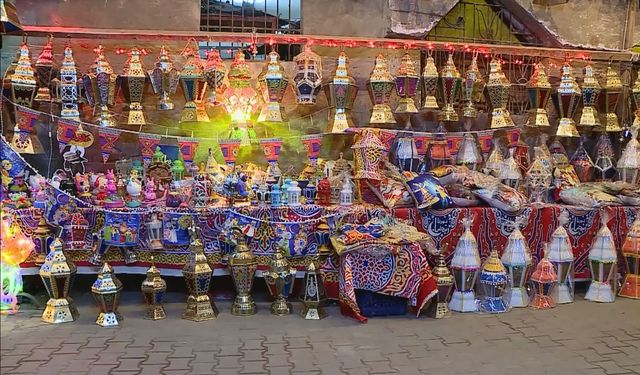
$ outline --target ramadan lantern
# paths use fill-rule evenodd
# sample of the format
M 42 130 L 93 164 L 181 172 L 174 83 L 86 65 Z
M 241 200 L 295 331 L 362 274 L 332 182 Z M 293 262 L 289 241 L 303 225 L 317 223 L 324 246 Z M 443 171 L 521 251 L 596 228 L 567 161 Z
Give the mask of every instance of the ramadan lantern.
M 258 122 L 282 122 L 286 121 L 286 117 L 283 113 L 284 109 L 281 104 L 289 82 L 282 65 L 280 61 L 280 56 L 276 51 L 272 51 L 267 55 L 268 64 L 258 78 L 258 81 L 263 93 L 264 99 L 264 104 L 258 118 Z
M 547 309 L 555 307 L 556 303 L 552 297 L 552 293 L 555 285 L 558 279 L 552 263 L 547 259 L 546 254 L 548 254 L 547 248 L 547 244 L 544 244 L 544 249 L 543 249 L 545 256 L 538 263 L 535 270 L 531 276 L 531 280 L 533 295 L 529 304 L 529 307 L 536 309 Z
M 510 93 L 511 85 L 508 79 L 502 70 L 501 62 L 493 58 L 490 63 L 490 71 L 489 78 L 485 86 L 487 98 L 492 107 L 491 120 L 490 128 L 495 129 L 515 126 L 507 108 Z
M 26 42 L 24 42 L 19 49 L 19 57 L 14 72 L 8 76 L 11 86 L 11 95 L 13 103 L 22 106 L 32 108 L 37 85 L 33 67 L 31 63 L 29 48 Z
M 311 261 L 308 266 L 306 272 L 303 282 L 304 291 L 301 299 L 304 305 L 301 315 L 307 320 L 319 320 L 327 316 L 323 306 L 326 300 L 326 296 L 323 282 L 319 273 L 317 272 L 315 262 Z
M 583 136 L 578 147 L 572 156 L 569 163 L 573 166 L 580 181 L 581 182 L 587 182 L 591 181 L 593 173 L 594 168 L 594 164 L 589 154 L 584 146 L 584 142 L 586 138 Z
M 621 289 L 618 296 L 636 299 L 640 299 L 640 216 L 638 216 L 632 225 L 626 237 L 622 247 L 622 254 L 625 259 L 626 273 Z
M 210 299 L 208 293 L 212 276 L 212 270 L 208 263 L 200 237 L 199 228 L 191 227 L 190 230 L 191 242 L 189 248 L 190 252 L 185 265 L 182 270 L 183 276 L 187 285 L 188 295 L 186 308 L 182 316 L 183 319 L 195 321 L 197 322 L 215 319 L 218 313 L 214 303 Z
M 343 133 L 346 129 L 354 127 L 353 121 L 349 112 L 353 107 L 358 91 L 358 87 L 355 82 L 355 79 L 349 75 L 348 66 L 349 60 L 345 52 L 341 52 L 338 56 L 336 69 L 334 75 L 328 82 L 323 85 L 326 97 L 332 110 L 327 131 L 334 133 Z
M 146 277 L 141 286 L 141 290 L 145 300 L 146 306 L 145 319 L 156 320 L 160 320 L 166 318 L 166 315 L 162 303 L 163 298 L 167 288 L 165 280 L 161 277 L 159 269 L 153 264 L 146 272 Z
M 639 129 L 634 127 L 631 131 L 632 135 L 625 147 L 617 163 L 617 169 L 619 174 L 620 180 L 628 183 L 635 184 L 640 180 L 640 143 L 637 139 Z
M 462 79 L 453 61 L 453 54 L 450 53 L 444 67 L 441 71 L 438 80 L 438 88 L 439 98 L 441 98 L 444 106 L 438 117 L 439 121 L 458 122 L 458 115 L 454 107 L 457 103 L 459 98 L 462 85 Z
M 474 54 L 470 65 L 465 73 L 463 84 L 464 84 L 464 99 L 466 104 L 463 110 L 463 116 L 466 118 L 477 118 L 477 109 L 475 108 L 475 104 L 481 101 L 485 85 L 484 81 L 478 67 L 477 60 L 477 54 Z
M 532 262 L 532 260 L 527 243 L 519 227 L 519 219 L 514 224 L 514 228 L 508 239 L 507 245 L 501 259 L 502 263 L 506 267 L 509 277 L 509 286 L 507 290 L 506 297 L 508 304 L 512 307 L 526 307 L 529 302 L 529 297 L 526 288 L 529 267 Z
M 396 139 L 395 154 L 395 163 L 401 171 L 417 171 L 420 161 L 420 156 L 418 152 L 415 138 L 412 136 L 406 136 L 403 134 L 398 134 Z
M 548 117 L 545 109 L 550 99 L 551 87 L 543 64 L 539 63 L 535 65 L 534 71 L 527 85 L 527 89 L 529 96 L 529 100 L 532 108 L 530 111 L 526 126 L 535 127 L 546 127 L 550 126 Z
M 596 156 L 594 166 L 597 172 L 596 177 L 596 181 L 610 181 L 615 177 L 616 171 L 615 154 L 609 133 L 602 133 L 598 139 L 596 146 Z
M 454 278 L 446 265 L 444 254 L 441 251 L 438 256 L 438 261 L 436 265 L 432 270 L 432 273 L 437 285 L 438 292 L 436 296 L 436 301 L 432 302 L 429 308 L 428 313 L 430 316 L 437 319 L 449 317 L 451 313 L 449 309 L 449 304 L 451 296 L 451 292 L 454 284 Z
M 106 59 L 104 53 L 104 49 L 100 44 L 95 50 L 97 57 L 89 72 L 83 76 L 83 84 L 88 103 L 94 107 L 94 112 L 99 112 L 98 116 L 95 120 L 100 127 L 114 127 L 116 124 L 110 112 L 110 108 L 114 105 L 115 101 L 116 85 L 117 77 L 109 63 Z
M 100 310 L 96 323 L 103 327 L 110 327 L 119 326 L 121 320 L 123 319 L 120 313 L 117 311 L 119 306 L 120 298 L 123 287 L 122 283 L 118 280 L 109 264 L 106 261 L 99 272 L 96 280 L 91 287 L 92 294 Z
M 605 211 L 601 216 L 601 226 L 595 238 L 589 253 L 589 264 L 591 273 L 592 281 L 586 294 L 585 299 L 597 302 L 615 302 L 615 296 L 616 277 L 617 269 L 617 254 L 612 234 L 607 224 L 608 217 Z
M 42 315 L 42 321 L 49 323 L 59 323 L 70 322 L 76 320 L 79 314 L 73 300 L 69 297 L 69 293 L 74 281 L 77 270 L 76 265 L 64 255 L 61 239 L 58 236 L 51 244 L 50 251 L 41 267 L 39 272 L 50 298 Z
M 155 94 L 160 96 L 157 106 L 157 110 L 174 110 L 174 104 L 171 98 L 171 95 L 175 94 L 179 80 L 179 72 L 173 65 L 166 48 L 163 45 L 160 49 L 160 53 L 154 69 L 148 71 L 149 79 Z
M 462 142 L 461 142 L 456 155 L 456 165 L 463 165 L 467 166 L 470 170 L 478 170 L 481 164 L 483 159 L 481 154 L 478 148 L 475 137 L 470 133 L 465 133 Z
M 204 67 L 200 58 L 198 51 L 188 51 L 187 56 L 187 60 L 182 70 L 179 74 L 179 78 L 186 102 L 183 108 L 180 122 L 208 122 L 209 118 L 204 107 L 204 101 L 207 89 L 207 81 L 204 75 Z
M 322 66 L 321 57 L 312 51 L 310 45 L 305 45 L 304 50 L 293 58 L 296 65 L 296 74 L 294 78 L 297 104 L 302 105 L 311 105 L 316 104 L 317 96 L 320 91 L 322 83 Z
M 613 132 L 617 132 L 622 131 L 616 112 L 617 105 L 623 91 L 623 86 L 618 71 L 612 67 L 608 66 L 605 73 L 602 77 L 601 83 L 601 94 L 599 98 L 600 104 L 600 126 L 596 127 L 596 131 Z
M 287 300 L 291 293 L 295 282 L 297 270 L 293 267 L 289 267 L 289 263 L 283 254 L 285 249 L 279 249 L 271 260 L 268 271 L 263 275 L 269 292 L 274 299 L 271 305 L 270 310 L 273 315 L 287 315 L 292 313 L 292 305 Z
M 557 112 L 560 118 L 558 127 L 556 132 L 556 136 L 563 137 L 580 137 L 573 118 L 578 107 L 581 95 L 581 91 L 573 76 L 573 68 L 566 62 L 562 69 L 561 82 L 555 91 L 552 95 L 552 99 Z
M 416 63 L 409 53 L 405 53 L 401 58 L 397 73 L 395 80 L 396 92 L 399 98 L 399 102 L 395 112 L 398 113 L 417 113 L 418 111 L 415 104 L 414 98 L 419 80 L 419 77 Z
M 499 138 L 495 138 L 491 141 L 493 142 L 493 146 L 485 162 L 483 171 L 484 173 L 495 177 L 499 177 L 502 173 L 504 162 L 504 158 Z M 518 173 L 520 173 L 519 169 L 514 158 L 513 162 L 518 169 Z M 521 173 L 519 179 L 521 181 Z M 509 156 L 513 159 L 512 155 Z
M 50 35 L 46 43 L 36 61 L 35 67 L 36 71 L 38 88 L 34 101 L 39 101 L 48 102 L 52 100 L 50 89 L 51 82 L 54 69 L 52 38 Z
M 255 138 L 255 133 L 252 127 L 251 120 L 251 116 L 257 108 L 258 102 L 258 95 L 251 82 L 252 74 L 250 69 L 245 59 L 244 51 L 238 50 L 235 55 L 234 60 L 231 64 L 228 74 L 229 86 L 224 92 L 225 102 L 225 107 L 231 119 L 232 130 L 230 138 L 240 139 L 243 145 L 249 145 L 250 139 Z
M 246 244 L 243 232 L 238 228 L 233 229 L 237 234 L 238 242 L 232 255 L 229 260 L 230 271 L 237 293 L 236 297 L 233 303 L 231 311 L 232 315 L 241 316 L 247 316 L 256 314 L 256 305 L 251 295 L 254 278 L 257 267 L 257 261 Z
M 559 218 L 559 225 L 552 234 L 548 249 L 547 258 L 553 264 L 557 277 L 557 282 L 552 291 L 551 296 L 555 302 L 559 304 L 570 303 L 574 301 L 574 258 L 573 251 L 569 237 L 565 227 L 569 220 L 567 211 L 563 211 Z
M 130 51 L 128 60 L 124 63 L 123 73 L 118 77 L 119 83 L 119 87 L 123 94 L 125 99 L 128 104 L 127 125 L 142 125 L 146 124 L 142 104 L 141 105 L 146 82 L 146 73 L 143 67 L 140 56 L 141 52 L 136 47 Z
M 472 219 L 468 217 L 463 219 L 463 223 L 465 230 L 458 242 L 450 266 L 454 276 L 455 288 L 449 306 L 452 311 L 463 312 L 473 312 L 478 310 L 474 290 L 477 274 L 480 267 L 480 257 L 478 251 L 476 238 L 471 231 Z
M 632 97 L 636 108 L 635 113 L 635 118 L 632 126 L 638 128 L 636 127 L 640 127 L 640 73 L 639 73 L 634 84 L 632 88 Z
M 379 165 L 386 156 L 388 150 L 386 144 L 383 143 L 378 136 L 378 131 L 374 129 L 364 129 L 356 135 L 354 143 L 350 148 L 353 150 L 356 169 L 355 179 L 362 179 L 379 180 L 382 178 L 379 172 Z
M 60 79 L 59 95 L 62 103 L 61 113 L 60 114 L 61 118 L 79 121 L 78 100 L 79 87 L 78 84 L 78 74 L 71 47 L 67 45 L 64 50 L 64 57 L 59 71 Z
M 373 104 L 372 113 L 369 122 L 371 124 L 396 124 L 395 120 L 389 104 L 394 87 L 394 79 L 388 69 L 388 63 L 386 58 L 383 54 L 379 54 L 375 59 L 375 63 L 374 68 L 367 82 L 367 86 L 370 98 Z
M 437 87 L 439 76 L 435 61 L 433 57 L 429 55 L 426 59 L 425 65 L 424 69 L 422 73 L 422 86 L 423 92 L 425 96 L 422 108 L 424 110 L 435 110 L 440 109 L 436 98 L 437 92 Z
M 240 145 L 241 145 L 241 141 L 237 139 L 229 139 L 225 140 L 219 140 L 218 142 L 222 152 L 224 160 L 228 166 L 233 168 L 235 165 L 235 161 L 236 161 Z
M 206 56 L 207 58 L 204 67 L 204 75 L 208 88 L 208 95 L 205 102 L 209 105 L 219 105 L 223 91 L 224 81 L 227 73 L 227 69 L 220 55 L 220 52 L 216 49 L 211 49 L 206 52 Z
M 549 154 L 544 151 L 542 147 L 534 147 L 534 160 L 529 169 L 525 175 L 524 184 L 529 190 L 529 199 L 533 202 L 546 202 L 547 198 L 548 192 L 552 185 L 553 176 L 552 171 L 552 163 Z
M 46 258 L 49 249 L 54 239 L 54 233 L 53 228 L 46 219 L 46 215 L 43 214 L 40 218 L 38 224 L 37 228 L 33 231 L 32 238 L 34 242 L 37 255 L 35 262 L 37 264 L 43 264 Z
M 502 313 L 508 311 L 509 307 L 504 297 L 505 289 L 507 286 L 507 274 L 504 266 L 501 262 L 497 252 L 494 248 L 484 264 L 478 281 L 483 292 L 480 307 L 480 312 L 491 313 Z
M 593 67 L 590 65 L 585 65 L 585 72 L 582 87 L 582 94 L 583 108 L 579 123 L 580 126 L 591 127 L 600 125 L 600 121 L 596 106 L 599 102 L 598 100 L 600 93 L 600 85 L 594 74 Z
M 331 186 L 329 181 L 326 177 L 319 180 L 317 188 L 317 204 L 323 206 L 327 206 L 331 205 Z
M 516 161 L 514 157 L 515 148 L 510 148 L 508 158 L 502 163 L 502 167 L 498 173 L 501 183 L 502 183 L 515 189 L 518 189 L 523 179 L 522 174 L 520 167 Z

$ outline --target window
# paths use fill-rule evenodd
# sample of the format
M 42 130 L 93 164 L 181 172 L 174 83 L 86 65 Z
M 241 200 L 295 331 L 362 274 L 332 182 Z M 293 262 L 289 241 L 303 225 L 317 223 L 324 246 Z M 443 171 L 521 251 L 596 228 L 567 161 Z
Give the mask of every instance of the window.
M 270 33 L 299 34 L 301 30 L 301 0 L 201 0 L 201 18 L 200 27 L 202 31 L 223 32 L 238 32 L 251 33 L 254 29 L 259 33 Z

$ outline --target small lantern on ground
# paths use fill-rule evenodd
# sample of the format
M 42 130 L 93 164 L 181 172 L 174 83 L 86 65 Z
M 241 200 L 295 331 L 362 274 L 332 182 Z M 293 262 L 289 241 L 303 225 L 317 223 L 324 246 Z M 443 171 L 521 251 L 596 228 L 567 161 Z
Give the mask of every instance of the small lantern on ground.
M 481 265 L 478 250 L 476 238 L 471 231 L 472 219 L 468 217 L 463 219 L 463 223 L 465 230 L 458 242 L 450 267 L 454 274 L 455 288 L 449 306 L 452 311 L 463 312 L 473 312 L 478 310 L 474 289 L 478 272 Z
M 292 313 L 292 305 L 287 300 L 293 289 L 295 282 L 297 270 L 293 267 L 289 267 L 289 263 L 284 254 L 284 248 L 277 250 L 275 256 L 271 259 L 268 272 L 263 275 L 268 289 L 271 295 L 274 299 L 270 307 L 272 315 L 287 315 Z
M 551 236 L 551 240 L 549 244 L 549 251 L 547 255 L 549 261 L 553 264 L 558 280 L 556 285 L 553 289 L 551 295 L 555 302 L 559 304 L 570 303 L 574 301 L 574 260 L 573 251 L 569 237 L 565 227 L 569 220 L 568 211 L 563 211 L 559 218 L 559 225 Z
M 324 284 L 320 275 L 316 270 L 316 266 L 314 261 L 310 261 L 308 266 L 306 272 L 303 282 L 304 288 L 302 299 L 304 306 L 302 312 L 302 316 L 307 320 L 319 320 L 327 316 L 323 306 L 326 300 L 326 296 L 324 288 Z
M 589 264 L 591 273 L 592 281 L 586 294 L 585 299 L 597 302 L 615 302 L 615 297 L 617 254 L 612 234 L 607 225 L 608 215 L 604 211 L 601 216 L 601 226 L 595 238 L 589 253 Z
M 640 215 L 634 222 L 622 246 L 622 254 L 625 259 L 626 270 L 626 274 L 620 291 L 618 296 L 629 298 L 640 299 Z
M 190 230 L 191 243 L 189 248 L 190 252 L 185 265 L 182 271 L 188 290 L 187 306 L 181 318 L 198 322 L 202 321 L 215 319 L 218 314 L 217 309 L 210 299 L 208 293 L 212 276 L 212 270 L 204 253 L 203 245 L 200 237 L 199 228 L 191 227 Z
M 233 228 L 238 242 L 234 252 L 230 258 L 229 263 L 230 271 L 237 293 L 236 297 L 233 303 L 231 311 L 232 315 L 241 316 L 256 315 L 256 305 L 251 295 L 254 278 L 257 267 L 257 261 L 246 244 L 242 231 L 238 228 Z
M 39 273 L 50 297 L 42 316 L 43 321 L 49 323 L 61 323 L 74 321 L 79 316 L 78 311 L 73 301 L 69 296 L 69 292 L 77 271 L 76 265 L 64 255 L 62 242 L 59 237 L 55 238 L 50 247 L 50 251 L 40 269 Z
M 532 262 L 531 255 L 526 241 L 519 227 L 520 223 L 518 218 L 514 224 L 514 228 L 508 239 L 508 242 L 501 260 L 503 264 L 507 269 L 509 277 L 509 287 L 506 293 L 507 301 L 511 307 L 526 307 L 529 302 L 529 297 L 525 286 L 527 281 L 529 267 Z
M 500 313 L 507 312 L 509 308 L 507 301 L 505 301 L 504 293 L 507 286 L 507 274 L 504 266 L 501 262 L 497 252 L 494 248 L 486 260 L 479 277 L 479 283 L 482 287 L 483 293 L 482 299 L 480 305 L 480 311 L 487 313 Z
M 549 309 L 555 307 L 556 305 L 551 295 L 555 285 L 558 279 L 553 266 L 546 256 L 548 253 L 548 248 L 547 244 L 544 244 L 544 252 L 545 256 L 538 263 L 535 270 L 531 276 L 531 278 L 533 293 L 529 306 L 535 309 Z
M 119 326 L 120 322 L 123 318 L 118 311 L 119 302 L 123 285 L 113 273 L 113 270 L 109 264 L 105 262 L 98 274 L 98 277 L 91 287 L 91 291 L 100 310 L 96 323 L 103 327 L 110 327 Z
M 141 286 L 141 290 L 144 296 L 146 307 L 145 319 L 156 320 L 160 320 L 166 318 L 166 315 L 162 303 L 163 298 L 167 288 L 165 280 L 161 277 L 159 269 L 152 263 L 151 267 L 146 271 L 146 277 Z
M 438 261 L 432 272 L 434 278 L 437 286 L 438 292 L 435 299 L 429 307 L 428 312 L 429 316 L 437 319 L 449 317 L 452 314 L 449 308 L 449 304 L 454 283 L 454 278 L 446 265 L 445 257 L 441 250 L 438 255 Z

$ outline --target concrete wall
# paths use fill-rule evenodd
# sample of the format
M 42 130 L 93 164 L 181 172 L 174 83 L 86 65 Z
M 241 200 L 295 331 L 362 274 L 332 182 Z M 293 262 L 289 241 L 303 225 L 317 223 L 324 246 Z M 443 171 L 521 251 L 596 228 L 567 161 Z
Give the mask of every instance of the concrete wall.
M 384 37 L 386 33 L 388 13 L 388 0 L 302 0 L 302 25 L 304 34 L 313 34 L 339 36 Z

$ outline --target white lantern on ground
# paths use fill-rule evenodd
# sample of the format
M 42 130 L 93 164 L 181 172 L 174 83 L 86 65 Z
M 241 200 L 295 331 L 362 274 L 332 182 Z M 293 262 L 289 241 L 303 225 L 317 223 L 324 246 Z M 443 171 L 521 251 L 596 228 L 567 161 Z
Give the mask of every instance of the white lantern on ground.
M 569 220 L 568 211 L 563 211 L 559 218 L 559 225 L 552 234 L 547 258 L 553 265 L 557 275 L 557 285 L 551 290 L 551 296 L 555 302 L 559 304 L 570 303 L 574 301 L 574 258 L 573 251 L 569 237 L 565 227 Z
M 525 287 L 528 276 L 529 268 L 532 262 L 531 255 L 526 241 L 519 227 L 520 221 L 518 218 L 514 224 L 514 229 L 508 239 L 507 245 L 501 259 L 503 264 L 507 268 L 507 272 L 509 276 L 509 286 L 506 294 L 506 298 L 511 307 L 527 307 L 529 303 L 529 296 Z
M 476 239 L 471 231 L 472 219 L 468 217 L 462 220 L 465 230 L 459 240 L 455 250 L 454 256 L 451 262 L 450 267 L 454 275 L 455 287 L 449 306 L 452 311 L 463 312 L 474 312 L 478 310 L 474 289 L 478 272 L 481 265 Z
M 589 262 L 592 280 L 586 295 L 585 299 L 597 302 L 615 302 L 615 282 L 617 259 L 617 255 L 615 245 L 612 234 L 607 225 L 608 217 L 605 211 L 601 217 L 601 226 L 595 238 L 589 253 Z

